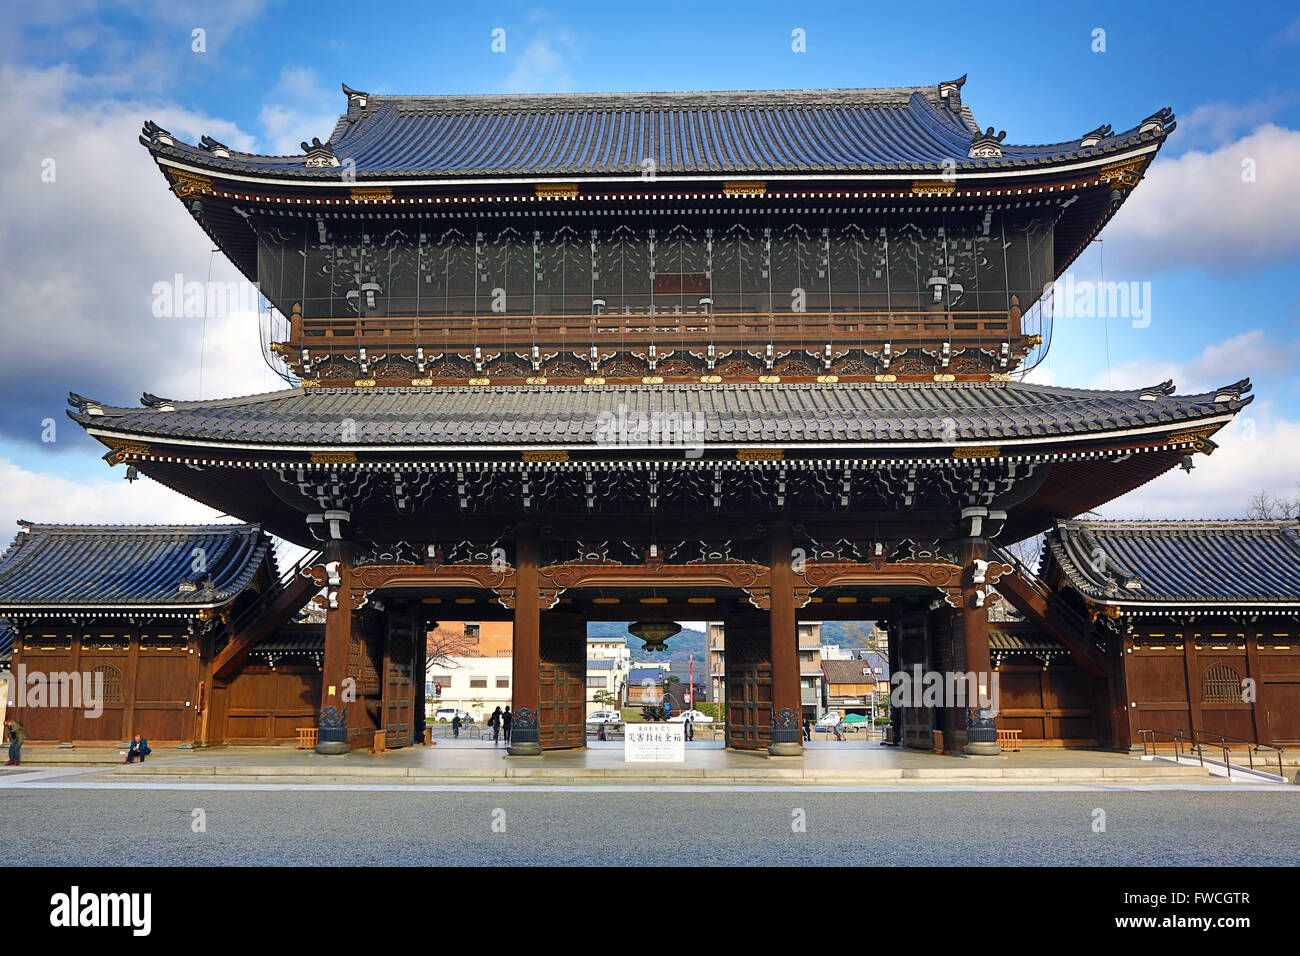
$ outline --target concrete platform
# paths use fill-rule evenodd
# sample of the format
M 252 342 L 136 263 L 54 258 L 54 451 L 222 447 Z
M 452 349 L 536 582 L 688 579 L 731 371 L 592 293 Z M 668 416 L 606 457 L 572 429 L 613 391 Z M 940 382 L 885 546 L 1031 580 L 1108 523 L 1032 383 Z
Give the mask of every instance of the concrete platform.
M 117 765 L 114 774 L 166 779 L 315 783 L 370 780 L 376 782 L 438 784 L 568 784 L 833 785 L 909 785 L 1000 784 L 1013 785 L 1215 781 L 1208 770 L 1106 751 L 1050 748 L 983 757 L 901 750 L 867 742 L 813 743 L 801 757 L 775 758 L 760 754 L 727 750 L 709 741 L 689 745 L 683 764 L 625 764 L 621 742 L 595 742 L 585 750 L 551 751 L 541 757 L 511 757 L 489 744 L 446 742 L 434 747 L 406 748 L 376 755 L 360 751 L 333 758 L 291 748 L 232 747 L 180 752 L 155 752 L 145 764 Z

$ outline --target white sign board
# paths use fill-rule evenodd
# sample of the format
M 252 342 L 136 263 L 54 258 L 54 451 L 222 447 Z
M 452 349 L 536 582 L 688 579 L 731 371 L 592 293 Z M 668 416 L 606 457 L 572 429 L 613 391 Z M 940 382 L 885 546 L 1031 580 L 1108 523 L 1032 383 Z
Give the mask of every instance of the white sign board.
M 646 762 L 651 763 L 684 762 L 685 738 L 683 725 L 666 723 L 629 723 L 625 724 L 625 762 Z

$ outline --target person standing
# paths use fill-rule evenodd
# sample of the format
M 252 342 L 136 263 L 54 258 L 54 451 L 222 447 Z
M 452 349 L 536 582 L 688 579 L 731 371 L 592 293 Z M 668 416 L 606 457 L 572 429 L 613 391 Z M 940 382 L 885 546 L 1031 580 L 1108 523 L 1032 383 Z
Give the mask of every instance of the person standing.
M 509 705 L 507 705 L 502 715 L 502 732 L 505 743 L 509 744 L 513 719 Z
M 835 726 L 835 731 L 836 739 L 842 742 L 846 740 L 846 726 L 842 716 L 837 722 Z
M 21 759 L 21 748 L 26 736 L 24 726 L 16 720 L 11 720 L 5 723 L 6 735 L 9 745 L 7 766 L 19 766 Z
M 502 716 L 501 708 L 498 706 L 489 718 L 488 723 L 492 728 L 494 745 L 498 742 L 501 730 Z
M 804 740 L 810 742 L 811 740 L 812 725 L 809 716 L 804 716 L 802 724 L 803 734 Z
M 454 737 L 458 739 L 461 726 L 461 721 L 459 712 L 454 714 L 454 715 L 451 723 Z
M 693 723 L 692 716 L 688 713 L 684 722 L 685 736 L 685 741 L 693 741 Z

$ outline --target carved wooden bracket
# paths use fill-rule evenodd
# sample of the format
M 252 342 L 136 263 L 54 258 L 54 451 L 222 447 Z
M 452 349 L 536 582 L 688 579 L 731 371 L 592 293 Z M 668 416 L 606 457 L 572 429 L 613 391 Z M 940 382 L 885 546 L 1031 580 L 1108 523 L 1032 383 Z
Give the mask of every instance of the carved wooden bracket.
M 770 608 L 771 574 L 766 566 L 739 563 L 672 565 L 654 561 L 643 565 L 587 564 L 566 563 L 539 568 L 540 593 L 543 609 L 553 607 L 565 590 L 582 587 L 674 587 L 687 588 L 710 587 L 737 588 L 746 591 L 753 606 L 765 610 Z
M 866 562 L 805 562 L 802 571 L 796 571 L 796 591 L 796 595 L 809 594 L 818 588 L 855 586 L 878 588 L 899 587 L 933 587 L 943 592 L 945 602 L 956 608 L 962 607 L 962 586 L 964 569 L 958 565 L 942 562 L 899 562 L 891 563 L 881 558 Z
M 352 569 L 357 590 L 364 589 L 367 596 L 375 590 L 393 587 L 455 587 L 480 588 L 495 591 L 499 603 L 508 608 L 514 608 L 517 570 L 510 566 L 435 563 L 427 565 L 365 565 Z

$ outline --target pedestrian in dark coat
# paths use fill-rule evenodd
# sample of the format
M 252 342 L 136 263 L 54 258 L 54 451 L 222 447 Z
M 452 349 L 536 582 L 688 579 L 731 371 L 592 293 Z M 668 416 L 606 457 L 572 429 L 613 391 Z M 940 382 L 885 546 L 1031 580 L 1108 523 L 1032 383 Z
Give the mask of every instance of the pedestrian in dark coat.
M 502 712 L 499 706 L 494 710 L 487 723 L 492 727 L 494 744 L 499 741 L 502 719 Z
M 508 704 L 502 715 L 502 723 L 503 737 L 506 743 L 509 743 L 510 739 L 513 717 Z
M 453 717 L 453 719 L 451 723 L 454 737 L 458 739 L 461 726 L 461 720 L 458 712 Z

